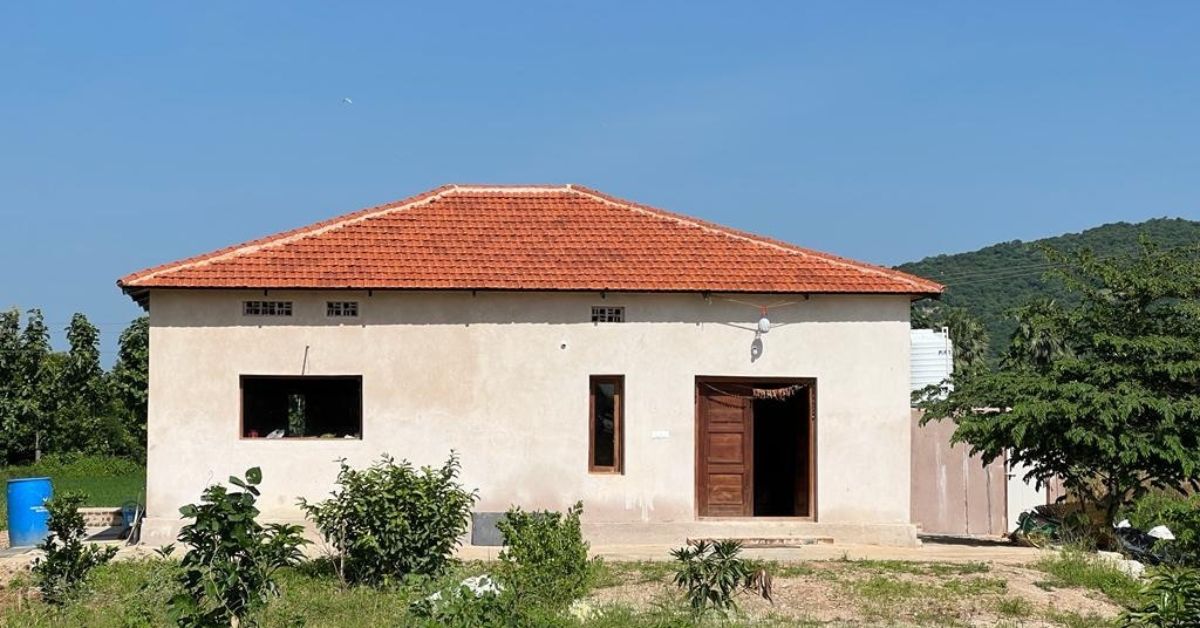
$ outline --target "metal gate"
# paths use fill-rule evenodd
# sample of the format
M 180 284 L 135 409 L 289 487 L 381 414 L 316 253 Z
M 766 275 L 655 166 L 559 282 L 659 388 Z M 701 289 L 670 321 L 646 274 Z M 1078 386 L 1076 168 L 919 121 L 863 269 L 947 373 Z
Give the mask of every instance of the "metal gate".
M 922 412 L 913 409 L 912 414 L 911 500 L 911 519 L 921 527 L 923 533 L 954 535 L 985 535 L 998 536 L 1007 533 L 1007 486 L 1006 461 L 1001 457 L 985 467 L 980 456 L 970 456 L 966 444 L 950 445 L 950 438 L 956 426 L 952 421 L 931 422 L 922 428 L 919 423 Z

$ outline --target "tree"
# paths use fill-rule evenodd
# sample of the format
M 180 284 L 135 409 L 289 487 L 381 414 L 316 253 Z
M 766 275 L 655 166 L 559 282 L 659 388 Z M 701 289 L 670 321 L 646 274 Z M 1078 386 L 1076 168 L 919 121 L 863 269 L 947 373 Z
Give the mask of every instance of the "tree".
M 19 366 L 21 350 L 20 335 L 20 312 L 14 308 L 0 313 L 0 440 L 0 447 L 3 447 L 3 458 L 7 461 L 19 442 L 17 434 L 20 428 L 19 407 L 22 384 Z
M 1048 365 L 1050 361 L 1068 351 L 1065 341 L 1063 311 L 1055 300 L 1042 298 L 1034 300 L 1010 311 L 1017 324 L 1006 352 L 1002 359 L 1001 364 L 1011 367 L 1018 367 L 1023 364 L 1040 367 Z
M 1008 452 L 1010 461 L 1028 466 L 1027 478 L 1042 484 L 1057 476 L 1073 494 L 1098 506 L 1111 520 L 1121 505 L 1154 487 L 1178 489 L 1188 484 L 1199 488 L 1200 460 L 1200 246 L 1163 252 L 1144 240 L 1138 254 L 1101 259 L 1087 251 L 1070 255 L 1052 254 L 1059 269 L 1052 272 L 1066 285 L 1077 305 L 1069 308 L 1047 302 L 1032 307 L 1021 322 L 1029 327 L 1001 369 L 954 376 L 939 394 L 928 394 L 921 403 L 926 421 L 952 418 L 958 425 L 952 440 L 964 443 L 989 462 Z
M 0 313 L 0 464 L 21 464 L 36 458 L 38 452 L 80 452 L 140 457 L 144 455 L 147 399 L 148 323 L 146 317 L 135 319 L 121 336 L 118 359 L 111 373 L 105 373 L 100 363 L 99 330 L 82 314 L 75 314 L 66 330 L 70 346 L 67 352 L 52 352 L 49 331 L 39 310 L 28 310 L 22 331 L 20 310 L 14 308 Z
M 41 451 L 41 438 L 49 425 L 52 403 L 49 393 L 54 379 L 53 354 L 50 345 L 49 332 L 40 310 L 33 309 L 27 312 L 26 325 L 21 337 L 18 371 L 23 388 L 15 435 L 24 444 L 15 451 L 24 458 L 37 457 Z
M 82 451 L 92 453 L 113 453 L 123 448 L 122 436 L 117 422 L 113 420 L 113 410 L 108 383 L 100 363 L 99 331 L 82 313 L 75 313 L 66 329 L 69 350 L 59 369 L 53 386 L 55 411 L 50 440 L 53 447 L 60 451 Z
M 0 454 L 2 461 L 9 464 L 23 462 L 35 456 L 39 431 L 46 416 L 46 390 L 49 379 L 48 359 L 50 352 L 48 333 L 39 310 L 28 311 L 25 329 L 20 330 L 20 311 L 14 308 L 0 313 Z
M 149 334 L 148 317 L 141 316 L 130 323 L 120 336 L 118 357 L 111 373 L 112 391 L 124 411 L 124 426 L 130 438 L 137 445 L 134 453 L 140 457 L 144 454 L 146 441 L 148 389 Z

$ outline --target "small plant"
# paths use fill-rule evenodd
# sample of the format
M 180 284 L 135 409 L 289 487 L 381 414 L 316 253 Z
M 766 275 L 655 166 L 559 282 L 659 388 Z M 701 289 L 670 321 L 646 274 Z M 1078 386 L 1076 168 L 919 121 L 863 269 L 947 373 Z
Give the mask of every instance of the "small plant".
M 1183 496 L 1170 494 L 1165 492 L 1156 492 L 1148 494 L 1135 502 L 1131 509 L 1125 513 L 1134 527 L 1146 531 L 1158 525 L 1165 525 L 1171 530 L 1175 540 L 1159 540 L 1155 546 L 1170 563 L 1177 563 L 1200 568 L 1200 495 Z
M 511 596 L 518 607 L 538 607 L 551 612 L 561 612 L 588 593 L 598 574 L 599 561 L 588 559 L 589 544 L 582 537 L 580 519 L 583 502 L 578 502 L 564 513 L 549 511 L 527 512 L 514 506 L 497 525 L 504 538 L 504 547 L 499 556 L 498 579 L 506 596 Z
M 1164 567 L 1154 573 L 1141 590 L 1146 603 L 1124 613 L 1121 618 L 1123 626 L 1183 627 L 1200 625 L 1200 570 L 1176 567 Z
M 432 625 L 449 628 L 465 628 L 518 626 L 507 600 L 495 591 L 482 592 L 478 593 L 463 585 L 455 585 L 439 591 L 433 595 L 417 601 L 411 605 L 410 609 L 415 616 L 429 621 Z
M 1016 618 L 1025 618 L 1033 615 L 1034 609 L 1032 605 L 1028 600 L 1018 597 L 1005 597 L 996 602 L 996 611 L 1000 614 L 1004 616 Z
M 49 513 L 49 536 L 38 546 L 46 555 L 36 561 L 32 569 L 44 600 L 49 603 L 59 605 L 64 603 L 85 584 L 89 573 L 95 567 L 109 562 L 116 553 L 118 548 L 111 546 L 85 546 L 83 542 L 84 534 L 84 517 L 77 511 L 85 498 L 81 493 L 68 493 L 48 500 L 43 504 Z
M 300 505 L 334 551 L 333 560 L 342 581 L 379 586 L 401 581 L 407 575 L 440 576 L 451 563 L 453 552 L 467 528 L 471 508 L 477 499 L 477 492 L 465 490 L 457 480 L 460 470 L 459 458 L 453 453 L 440 469 L 424 467 L 417 471 L 407 460 L 398 462 L 386 455 L 366 469 L 353 469 L 341 460 L 337 480 L 339 487 L 330 498 L 315 504 L 301 499 Z
M 256 466 L 246 471 L 244 480 L 232 475 L 228 482 L 243 490 L 231 492 L 221 485 L 211 485 L 203 491 L 200 504 L 189 504 L 180 509 L 181 516 L 194 521 L 181 529 L 178 539 L 187 549 L 180 563 L 179 583 L 184 590 L 169 600 L 170 615 L 179 625 L 191 627 L 246 624 L 252 612 L 261 607 L 278 592 L 274 577 L 277 568 L 297 563 L 301 557 L 300 547 L 305 544 L 300 526 L 279 524 L 260 525 L 255 519 L 259 513 L 256 506 L 262 474 Z
M 671 554 L 679 564 L 674 580 L 675 584 L 685 590 L 689 604 L 696 615 L 702 615 L 710 609 L 721 611 L 736 609 L 734 596 L 739 590 L 751 588 L 766 575 L 753 571 L 750 562 L 740 558 L 741 544 L 733 540 L 721 540 L 714 542 L 700 540 L 690 546 L 673 550 Z M 769 599 L 769 584 L 766 591 L 758 590 Z

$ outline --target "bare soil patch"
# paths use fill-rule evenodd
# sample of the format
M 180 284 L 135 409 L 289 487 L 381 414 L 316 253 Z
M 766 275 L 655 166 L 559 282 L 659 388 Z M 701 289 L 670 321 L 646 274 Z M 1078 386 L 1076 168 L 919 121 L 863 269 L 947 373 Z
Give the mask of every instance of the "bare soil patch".
M 750 623 L 767 622 L 868 625 L 1053 626 L 1101 623 L 1114 619 L 1121 609 L 1098 592 L 1080 588 L 1046 587 L 1047 573 L 1020 566 L 976 563 L 963 564 L 913 563 L 894 561 L 829 561 L 773 564 L 768 567 L 773 576 L 773 603 L 743 592 L 738 599 L 739 611 Z M 623 605 L 643 610 L 680 595 L 669 576 L 657 568 L 632 563 L 612 565 L 614 573 L 607 586 L 596 590 L 588 601 L 595 606 Z

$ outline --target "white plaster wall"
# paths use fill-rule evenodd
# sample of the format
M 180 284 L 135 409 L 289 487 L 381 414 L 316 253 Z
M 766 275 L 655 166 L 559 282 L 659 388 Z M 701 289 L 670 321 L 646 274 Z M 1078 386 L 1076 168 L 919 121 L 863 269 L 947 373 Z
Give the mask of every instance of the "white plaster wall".
M 799 302 L 770 312 L 776 327 L 765 336 L 762 357 L 750 359 L 757 309 L 715 296 L 709 301 L 691 294 L 484 293 L 271 291 L 155 290 L 151 294 L 148 515 L 159 523 L 176 520 L 178 506 L 196 500 L 205 485 L 256 465 L 264 470 L 262 510 L 270 518 L 298 518 L 297 497 L 320 498 L 332 488 L 338 457 L 363 466 L 384 452 L 422 464 L 439 464 L 453 447 L 462 454 L 464 484 L 480 489 L 479 511 L 501 511 L 513 503 L 532 508 L 561 508 L 582 498 L 588 522 L 685 522 L 694 520 L 695 376 L 813 377 L 817 380 L 817 520 L 823 523 L 908 523 L 910 458 L 909 401 L 909 302 L 906 296 L 814 296 L 808 300 L 776 295 L 736 295 L 739 302 Z M 239 374 L 301 374 L 363 376 L 363 440 L 244 440 L 239 438 Z M 625 475 L 590 475 L 587 470 L 588 378 L 592 373 L 625 375 Z M 251 319 L 240 316 L 242 299 L 294 300 L 296 313 L 291 319 Z M 356 320 L 326 319 L 325 300 L 359 299 L 362 316 Z M 590 322 L 590 305 L 625 305 L 627 323 L 595 325 Z M 669 439 L 650 438 L 658 430 L 669 430 Z

